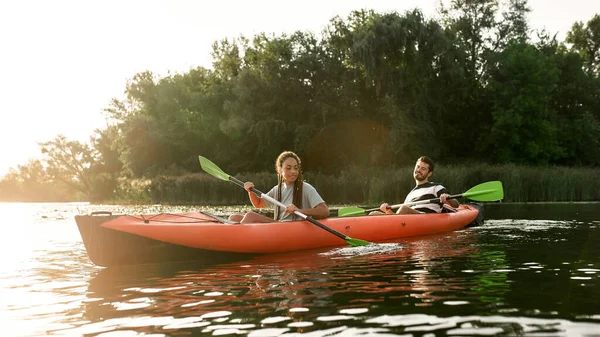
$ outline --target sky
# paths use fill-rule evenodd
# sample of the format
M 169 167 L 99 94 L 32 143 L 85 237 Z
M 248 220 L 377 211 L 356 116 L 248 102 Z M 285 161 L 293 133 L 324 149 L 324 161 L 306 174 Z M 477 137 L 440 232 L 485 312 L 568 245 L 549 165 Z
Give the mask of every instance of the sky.
M 231 0 L 227 1 L 177 0 L 1 0 L 0 5 L 0 177 L 8 172 L 9 168 L 41 156 L 38 143 L 50 140 L 61 133 L 69 139 L 87 142 L 95 129 L 107 127 L 102 110 L 108 107 L 111 99 L 123 97 L 127 81 L 137 73 L 148 70 L 159 76 L 185 72 L 199 66 L 210 68 L 212 60 L 210 55 L 213 42 L 242 35 L 250 37 L 261 32 L 278 35 L 299 30 L 320 33 L 334 16 L 346 17 L 352 10 L 372 9 L 378 12 L 402 12 L 419 7 L 428 19 L 437 16 L 438 0 L 317 0 L 290 1 L 274 0 Z M 578 0 L 530 0 L 529 22 L 534 29 L 546 29 L 562 40 L 574 22 L 581 21 L 585 23 L 600 12 L 600 1 Z

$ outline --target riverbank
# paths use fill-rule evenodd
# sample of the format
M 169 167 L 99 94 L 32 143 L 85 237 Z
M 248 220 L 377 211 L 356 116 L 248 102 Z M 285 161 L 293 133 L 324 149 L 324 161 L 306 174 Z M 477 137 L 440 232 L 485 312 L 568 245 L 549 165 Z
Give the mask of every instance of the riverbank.
M 553 202 L 596 201 L 600 200 L 600 168 L 566 167 L 535 167 L 527 166 L 474 164 L 462 165 L 437 166 L 431 180 L 442 183 L 452 194 L 462 193 L 483 182 L 497 180 L 502 182 L 505 193 L 504 202 Z M 400 203 L 414 186 L 411 166 L 398 169 L 390 168 L 353 169 L 345 171 L 339 176 L 305 173 L 305 180 L 314 186 L 328 204 L 347 204 L 378 205 L 385 201 L 392 203 Z M 149 199 L 154 203 L 220 205 L 248 204 L 247 195 L 236 185 L 219 180 L 206 174 L 199 173 L 175 177 L 160 177 L 154 180 L 146 187 Z M 253 181 L 258 188 L 265 192 L 277 183 L 275 174 L 269 173 L 235 175 L 242 181 Z
M 588 167 L 560 167 L 556 166 L 540 167 L 511 165 L 466 164 L 464 165 L 437 165 L 431 180 L 442 183 L 453 194 L 462 193 L 483 182 L 497 180 L 502 182 L 505 194 L 503 202 L 583 202 L 600 200 L 600 168 Z M 167 205 L 249 205 L 247 194 L 235 185 L 215 178 L 205 173 L 191 173 L 177 176 L 158 176 L 151 179 L 137 180 L 121 180 L 114 190 L 110 198 L 93 201 L 97 204 L 144 205 L 162 204 Z M 349 169 L 336 176 L 310 172 L 304 172 L 304 179 L 316 188 L 329 205 L 378 205 L 385 201 L 392 203 L 401 203 L 407 194 L 414 186 L 411 167 L 398 168 L 355 168 Z M 30 188 L 24 193 L 19 193 L 9 190 L 3 190 L 0 194 L 0 201 L 47 202 L 84 201 L 88 200 L 84 194 L 49 193 L 45 191 L 38 193 Z M 239 179 L 245 181 L 253 181 L 259 190 L 266 192 L 277 183 L 274 172 L 261 172 L 259 173 L 231 173 Z

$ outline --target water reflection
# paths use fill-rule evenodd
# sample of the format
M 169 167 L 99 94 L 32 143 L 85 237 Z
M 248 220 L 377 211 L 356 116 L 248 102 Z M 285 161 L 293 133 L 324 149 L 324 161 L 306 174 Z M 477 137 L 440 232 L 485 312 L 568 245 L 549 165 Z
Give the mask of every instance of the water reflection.
M 4 248 L 3 263 L 0 267 L 0 327 L 6 336 L 133 336 L 228 335 L 269 336 L 305 334 L 312 336 L 386 335 L 419 336 L 534 336 L 593 336 L 600 328 L 600 269 L 600 222 L 514 219 L 488 221 L 485 226 L 444 234 L 386 243 L 370 250 L 341 247 L 267 256 L 235 263 L 204 266 L 189 264 L 152 265 L 122 268 L 97 268 L 89 262 L 73 221 L 67 215 L 75 210 L 68 208 L 28 208 L 22 210 L 32 214 L 20 218 L 24 225 L 3 238 L 8 242 L 27 239 L 13 249 Z
M 120 317 L 129 317 L 126 327 L 136 326 L 136 332 L 169 334 L 170 329 L 215 334 L 236 334 L 241 333 L 274 335 L 311 332 L 317 335 L 394 334 L 417 335 L 434 332 L 445 335 L 511 335 L 537 332 L 557 335 L 570 329 L 585 331 L 597 326 L 557 319 L 558 313 L 529 310 L 522 300 L 514 300 L 537 286 L 519 282 L 527 289 L 520 291 L 513 287 L 515 273 L 536 273 L 545 268 L 536 262 L 527 262 L 517 266 L 512 264 L 501 244 L 482 244 L 480 230 L 466 230 L 460 232 L 404 241 L 394 245 L 383 254 L 364 254 L 343 248 L 267 256 L 248 261 L 204 268 L 189 265 L 169 266 L 148 266 L 143 269 L 125 270 L 107 269 L 98 271 L 89 281 L 88 296 L 99 300 L 86 302 L 84 317 L 92 321 L 102 320 L 118 326 Z M 472 312 L 497 313 L 491 318 L 472 316 Z M 525 313 L 540 319 L 528 319 L 518 316 Z M 595 273 L 595 269 L 584 269 L 583 273 Z
M 157 320 L 149 320 L 147 316 L 167 318 L 181 316 L 203 318 L 194 322 L 186 321 L 185 324 L 204 322 L 210 318 L 217 323 L 230 319 L 232 315 L 241 322 L 256 324 L 279 324 L 287 320 L 297 329 L 355 319 L 355 315 L 385 313 L 391 302 L 400 306 L 431 306 L 436 303 L 450 307 L 470 303 L 466 300 L 456 301 L 456 291 L 470 294 L 480 281 L 467 273 L 457 275 L 449 272 L 461 261 L 468 261 L 479 254 L 475 232 L 466 231 L 455 235 L 442 235 L 425 240 L 407 240 L 399 244 L 389 244 L 390 249 L 384 254 L 367 254 L 357 251 L 357 255 L 352 255 L 348 249 L 325 249 L 263 257 L 248 261 L 199 269 L 192 265 L 149 266 L 133 268 L 107 269 L 97 271 L 89 281 L 84 317 L 92 321 L 115 319 L 124 315 L 131 317 L 141 316 L 147 324 L 156 324 Z M 224 313 L 219 317 L 206 316 Z

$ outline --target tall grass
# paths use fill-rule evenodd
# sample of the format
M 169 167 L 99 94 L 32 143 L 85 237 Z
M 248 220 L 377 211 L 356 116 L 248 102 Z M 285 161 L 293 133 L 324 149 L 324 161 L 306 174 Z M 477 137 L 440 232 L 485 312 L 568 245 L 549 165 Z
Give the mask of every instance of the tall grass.
M 510 164 L 504 165 L 472 164 L 474 165 L 437 165 L 431 180 L 442 183 L 452 194 L 462 193 L 476 185 L 487 181 L 498 180 L 504 184 L 505 202 L 551 202 L 600 201 L 600 168 L 564 167 L 549 166 L 544 167 L 519 166 Z M 382 202 L 401 203 L 415 184 L 412 175 L 413 166 L 398 168 L 351 168 L 336 177 L 317 173 L 305 172 L 305 180 L 316 188 L 328 204 L 345 205 L 349 204 L 368 205 L 377 205 Z M 203 173 L 178 176 L 163 176 L 153 179 L 150 185 L 146 187 L 147 194 L 153 203 L 180 205 L 240 205 L 249 203 L 247 193 L 233 183 L 223 181 Z M 253 181 L 259 190 L 266 192 L 277 183 L 274 172 L 254 173 L 235 176 L 242 181 Z

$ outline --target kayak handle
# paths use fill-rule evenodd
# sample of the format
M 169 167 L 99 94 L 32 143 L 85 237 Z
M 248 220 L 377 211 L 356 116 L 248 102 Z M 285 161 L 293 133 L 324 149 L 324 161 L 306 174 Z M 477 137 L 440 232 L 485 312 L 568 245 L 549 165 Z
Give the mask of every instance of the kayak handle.
M 104 215 L 111 216 L 112 214 L 112 212 L 108 211 L 95 211 L 90 213 L 91 216 L 100 215 Z

